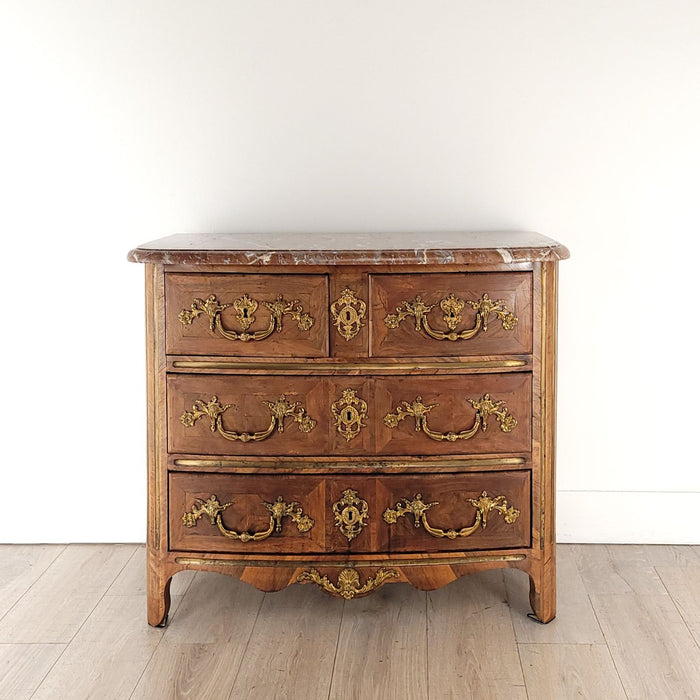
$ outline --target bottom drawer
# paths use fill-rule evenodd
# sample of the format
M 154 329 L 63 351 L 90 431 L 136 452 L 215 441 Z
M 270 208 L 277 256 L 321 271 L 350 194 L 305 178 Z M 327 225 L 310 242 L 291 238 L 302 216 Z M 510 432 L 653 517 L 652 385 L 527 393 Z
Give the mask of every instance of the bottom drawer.
M 471 472 L 467 474 L 355 475 L 304 476 L 298 475 L 239 475 L 204 473 L 171 473 L 169 480 L 169 519 L 170 549 L 178 551 L 294 554 L 422 552 L 484 550 L 530 546 L 530 471 L 520 470 L 497 472 Z

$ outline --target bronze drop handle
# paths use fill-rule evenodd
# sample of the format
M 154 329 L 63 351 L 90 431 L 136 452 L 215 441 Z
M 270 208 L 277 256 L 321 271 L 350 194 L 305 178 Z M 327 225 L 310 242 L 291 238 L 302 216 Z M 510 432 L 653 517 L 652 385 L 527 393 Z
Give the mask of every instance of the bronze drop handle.
M 281 495 L 272 503 L 263 502 L 264 506 L 270 511 L 270 520 L 268 529 L 254 533 L 233 531 L 226 528 L 223 524 L 221 514 L 232 505 L 231 501 L 222 505 L 218 501 L 217 496 L 213 494 L 206 500 L 196 499 L 191 511 L 184 513 L 182 519 L 183 525 L 189 528 L 196 527 L 198 520 L 205 515 L 209 517 L 212 526 L 217 527 L 220 533 L 225 537 L 243 542 L 259 541 L 267 539 L 275 532 L 281 532 L 283 518 L 288 517 L 296 524 L 299 531 L 303 533 L 308 531 L 314 526 L 314 520 L 304 514 L 302 509 L 297 502 L 286 503 Z
M 413 317 L 415 322 L 415 331 L 424 333 L 433 339 L 450 341 L 467 340 L 475 336 L 480 330 L 484 332 L 488 331 L 488 321 L 491 314 L 495 314 L 505 330 L 512 330 L 518 322 L 517 318 L 506 306 L 503 300 L 491 300 L 485 292 L 478 301 L 464 300 L 451 293 L 440 301 L 439 305 L 443 313 L 443 320 L 448 327 L 448 331 L 442 331 L 434 329 L 429 325 L 428 314 L 437 304 L 426 304 L 418 294 L 413 301 L 403 301 L 396 308 L 396 313 L 387 315 L 385 319 L 385 325 L 391 329 L 397 328 L 406 317 Z M 468 303 L 476 312 L 475 325 L 470 329 L 456 331 L 457 327 L 462 321 L 461 313 Z
M 494 415 L 499 424 L 502 431 L 506 433 L 510 432 L 517 426 L 517 421 L 509 412 L 503 401 L 494 401 L 488 392 L 478 400 L 466 399 L 476 411 L 474 422 L 470 428 L 460 431 L 437 432 L 429 428 L 427 422 L 427 414 L 440 404 L 424 404 L 421 396 L 417 396 L 411 403 L 404 401 L 397 408 L 395 412 L 387 414 L 384 419 L 384 423 L 390 428 L 398 427 L 399 422 L 410 416 L 414 417 L 416 431 L 422 431 L 433 440 L 454 442 L 458 439 L 469 439 L 475 436 L 479 430 L 487 431 L 489 416 Z
M 225 429 L 222 423 L 222 415 L 235 404 L 221 404 L 215 394 L 210 401 L 195 400 L 191 411 L 186 411 L 181 415 L 180 420 L 185 427 L 192 427 L 200 418 L 207 416 L 210 420 L 212 432 L 217 432 L 227 440 L 244 442 L 255 441 L 261 441 L 271 436 L 275 430 L 280 433 L 284 431 L 286 418 L 292 418 L 301 432 L 308 433 L 315 427 L 317 422 L 306 414 L 305 409 L 300 402 L 289 402 L 283 394 L 275 402 L 263 401 L 270 411 L 271 415 L 270 423 L 266 429 L 255 432 L 238 432 Z
M 520 510 L 508 506 L 505 496 L 501 495 L 491 499 L 484 490 L 478 499 L 470 498 L 466 501 L 476 508 L 475 519 L 472 525 L 457 529 L 451 529 L 445 530 L 433 527 L 427 521 L 426 513 L 430 508 L 439 504 L 439 502 L 424 503 L 421 493 L 416 494 L 413 499 L 404 498 L 399 501 L 394 509 L 387 509 L 382 516 L 389 526 L 396 523 L 399 517 L 409 514 L 413 515 L 416 528 L 423 527 L 427 533 L 436 538 L 443 538 L 454 539 L 458 537 L 467 537 L 475 533 L 480 527 L 486 529 L 489 511 L 495 511 L 501 514 L 507 524 L 513 524 L 520 514 Z
M 193 320 L 202 314 L 208 315 L 211 333 L 217 332 L 223 337 L 229 340 L 246 342 L 263 340 L 268 337 L 276 330 L 280 332 L 282 328 L 282 320 L 284 315 L 288 315 L 295 319 L 300 330 L 307 331 L 312 327 L 315 319 L 305 312 L 297 299 L 290 302 L 286 301 L 281 294 L 272 302 L 261 302 L 270 312 L 270 317 L 267 329 L 250 332 L 248 330 L 255 320 L 255 313 L 259 306 L 259 302 L 251 298 L 246 294 L 230 303 L 221 304 L 213 293 L 204 300 L 200 298 L 195 298 L 191 305 L 190 309 L 183 309 L 178 316 L 179 321 L 184 325 L 191 325 Z M 221 317 L 221 312 L 230 307 L 234 307 L 236 320 L 241 327 L 240 331 L 224 327 Z

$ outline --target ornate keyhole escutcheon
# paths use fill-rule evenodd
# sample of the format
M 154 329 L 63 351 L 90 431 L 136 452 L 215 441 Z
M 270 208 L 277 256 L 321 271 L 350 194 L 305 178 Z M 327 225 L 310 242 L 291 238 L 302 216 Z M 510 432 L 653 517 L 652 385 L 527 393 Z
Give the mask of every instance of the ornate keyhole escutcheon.
M 343 493 L 341 499 L 333 504 L 332 508 L 335 518 L 335 524 L 340 530 L 343 535 L 350 541 L 359 535 L 369 517 L 368 512 L 368 506 L 367 502 L 358 497 L 358 492 L 351 489 L 346 489 Z
M 344 389 L 341 398 L 332 404 L 331 408 L 337 430 L 348 442 L 357 436 L 366 425 L 363 420 L 366 418 L 368 406 L 366 402 L 357 396 L 355 390 L 349 389 Z
M 339 298 L 330 306 L 331 316 L 339 334 L 348 341 L 355 337 L 365 324 L 364 319 L 366 312 L 366 303 L 360 299 L 356 297 L 353 291 L 346 287 Z
M 238 322 L 244 331 L 247 331 L 248 329 L 255 321 L 254 315 L 258 307 L 258 302 L 252 299 L 246 294 L 244 296 L 234 301 L 232 305 L 236 312 L 236 317 Z

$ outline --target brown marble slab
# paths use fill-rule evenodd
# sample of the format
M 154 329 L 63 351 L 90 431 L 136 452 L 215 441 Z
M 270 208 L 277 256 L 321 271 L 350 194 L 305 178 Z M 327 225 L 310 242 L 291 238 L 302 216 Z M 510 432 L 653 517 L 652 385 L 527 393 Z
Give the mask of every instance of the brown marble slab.
M 140 245 L 128 253 L 128 260 L 133 262 L 181 265 L 211 264 L 220 265 L 301 265 L 424 264 L 481 264 L 555 261 L 569 258 L 569 251 L 565 246 L 545 236 L 530 232 L 507 231 L 503 232 L 439 232 L 343 233 L 325 234 L 319 233 L 237 234 L 176 234 Z

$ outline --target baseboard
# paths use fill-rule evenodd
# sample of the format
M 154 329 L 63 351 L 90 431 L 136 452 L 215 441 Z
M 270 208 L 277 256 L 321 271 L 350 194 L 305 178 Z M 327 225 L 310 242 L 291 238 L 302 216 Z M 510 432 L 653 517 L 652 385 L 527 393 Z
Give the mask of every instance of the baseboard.
M 557 541 L 563 543 L 601 543 L 700 544 L 700 492 L 638 492 L 584 491 L 558 491 L 557 496 Z

